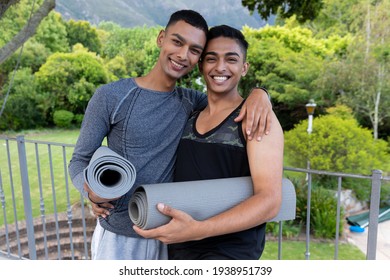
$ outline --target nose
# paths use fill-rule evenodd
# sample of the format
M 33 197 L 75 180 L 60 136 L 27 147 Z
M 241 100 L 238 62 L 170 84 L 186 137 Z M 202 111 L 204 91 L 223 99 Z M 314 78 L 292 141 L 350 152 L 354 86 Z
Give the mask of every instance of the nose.
M 186 60 L 188 56 L 189 49 L 188 46 L 182 46 L 179 51 L 178 50 L 177 57 L 181 60 Z
M 224 72 L 226 69 L 226 65 L 224 60 L 222 59 L 218 59 L 217 63 L 216 64 L 216 68 L 215 66 L 216 71 L 220 72 Z

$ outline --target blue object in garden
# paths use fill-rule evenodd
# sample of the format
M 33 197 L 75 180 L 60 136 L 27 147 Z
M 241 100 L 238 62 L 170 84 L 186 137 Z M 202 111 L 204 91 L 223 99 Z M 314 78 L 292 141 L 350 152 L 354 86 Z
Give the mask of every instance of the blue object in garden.
M 364 232 L 365 229 L 359 226 L 350 226 L 350 228 L 349 228 L 351 232 L 356 232 L 360 233 Z

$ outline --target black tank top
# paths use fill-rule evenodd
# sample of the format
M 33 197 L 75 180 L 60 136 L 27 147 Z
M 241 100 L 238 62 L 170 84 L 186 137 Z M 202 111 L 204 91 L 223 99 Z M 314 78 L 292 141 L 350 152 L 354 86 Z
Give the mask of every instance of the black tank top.
M 235 177 L 250 176 L 249 164 L 246 149 L 246 142 L 242 130 L 242 124 L 233 121 L 238 115 L 244 101 L 216 127 L 204 134 L 201 134 L 196 131 L 196 122 L 200 112 L 195 112 L 190 118 L 187 123 L 177 151 L 177 159 L 174 180 L 181 181 L 202 180 Z M 240 232 L 208 238 L 198 241 L 193 241 L 177 244 L 169 245 L 170 253 L 170 257 L 180 259 L 180 254 L 190 250 L 196 253 L 209 252 L 229 258 L 234 259 L 259 259 L 264 248 L 265 236 L 265 224 Z

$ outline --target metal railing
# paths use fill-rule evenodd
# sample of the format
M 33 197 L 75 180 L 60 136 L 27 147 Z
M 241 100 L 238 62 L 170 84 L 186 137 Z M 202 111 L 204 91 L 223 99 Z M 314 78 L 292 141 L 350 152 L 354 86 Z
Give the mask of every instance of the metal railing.
M 88 217 L 83 198 L 73 186 L 69 186 L 69 178 L 67 169 L 68 161 L 75 145 L 73 145 L 41 141 L 27 140 L 21 135 L 16 138 L 0 138 L 3 141 L 0 154 L 0 199 L 3 212 L 3 219 L 0 219 L 0 251 L 4 255 L 12 257 L 35 259 L 41 258 L 46 259 L 89 259 L 89 244 L 88 223 L 94 223 L 94 219 Z M 23 197 L 22 202 L 17 199 Z
M 83 198 L 73 186 L 69 186 L 69 178 L 67 166 L 75 145 L 42 141 L 26 140 L 22 135 L 15 138 L 0 137 L 0 188 L 0 200 L 3 216 L 0 220 L 0 256 L 16 259 L 89 259 L 90 251 L 90 242 L 96 221 L 85 203 Z M 341 218 L 341 208 L 340 197 L 343 178 L 367 179 L 371 181 L 371 192 L 369 218 L 369 225 L 366 259 L 371 260 L 376 259 L 376 249 L 379 208 L 381 184 L 383 180 L 390 181 L 389 177 L 383 177 L 382 171 L 374 170 L 370 176 L 322 171 L 318 170 L 285 167 L 284 171 L 302 173 L 307 174 L 307 194 L 306 247 L 305 258 L 310 259 L 310 222 L 312 179 L 313 174 L 336 177 L 338 181 L 335 247 L 334 259 L 338 259 L 339 235 L 339 223 Z M 279 224 L 278 251 L 278 258 L 281 259 L 282 238 L 281 231 L 283 225 Z M 23 201 L 18 200 L 19 197 L 23 197 Z M 16 174 L 20 172 L 20 178 Z
M 306 218 L 306 250 L 305 255 L 306 259 L 310 259 L 310 252 L 309 248 L 310 244 L 310 224 L 311 202 L 312 178 L 313 174 L 337 177 L 338 184 L 337 191 L 336 227 L 335 242 L 335 250 L 334 259 L 338 259 L 339 229 L 339 225 L 341 217 L 341 200 L 342 178 L 368 179 L 371 181 L 371 194 L 370 198 L 369 221 L 370 226 L 368 232 L 367 249 L 366 260 L 374 260 L 376 256 L 378 223 L 379 219 L 380 198 L 381 182 L 383 180 L 390 181 L 390 178 L 384 177 L 382 171 L 378 170 L 373 170 L 371 176 L 363 175 L 351 174 L 336 172 L 330 172 L 318 170 L 294 168 L 285 167 L 284 170 L 298 172 L 307 173 L 308 177 L 307 211 Z

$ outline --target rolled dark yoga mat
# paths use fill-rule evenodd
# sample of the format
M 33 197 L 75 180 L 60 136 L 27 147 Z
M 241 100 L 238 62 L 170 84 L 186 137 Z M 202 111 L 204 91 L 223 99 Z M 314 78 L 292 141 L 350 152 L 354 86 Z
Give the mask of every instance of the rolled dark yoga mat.
M 119 197 L 125 194 L 133 187 L 136 176 L 136 171 L 134 166 L 127 160 L 107 147 L 105 146 L 101 146 L 96 150 L 91 159 L 89 164 L 84 171 L 84 178 L 91 190 L 101 198 L 111 199 Z
M 253 189 L 251 177 L 236 177 L 234 178 L 229 178 L 209 180 L 193 181 L 169 183 L 143 185 L 136 188 L 129 202 L 128 209 L 130 218 L 134 224 L 143 229 L 151 229 L 165 224 L 169 222 L 171 218 L 159 212 L 156 206 L 161 202 L 175 208 L 183 211 L 187 213 L 197 220 L 204 220 L 227 210 L 238 204 L 253 195 Z M 287 179 L 283 179 L 283 199 L 282 206 L 277 217 L 269 221 L 277 221 L 291 219 L 295 218 L 295 207 L 296 201 L 294 185 Z

